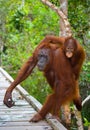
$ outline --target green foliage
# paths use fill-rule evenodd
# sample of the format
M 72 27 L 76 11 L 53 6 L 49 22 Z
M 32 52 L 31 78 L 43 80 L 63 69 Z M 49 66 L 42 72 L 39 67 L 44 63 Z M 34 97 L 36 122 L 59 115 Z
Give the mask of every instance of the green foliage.
M 84 46 L 86 54 L 86 59 L 83 66 L 82 71 L 80 78 L 80 83 L 81 89 L 82 99 L 83 99 L 89 95 L 90 93 L 90 34 L 88 33 L 86 37 L 87 37 L 86 42 Z
M 85 118 L 84 119 L 84 123 L 85 121 L 84 126 L 90 126 L 90 122 Z
M 83 66 L 83 73 L 80 78 L 82 79 L 80 80 L 84 82 L 81 83 L 81 86 L 89 86 L 90 80 L 90 68 L 89 70 L 90 66 L 90 62 L 89 61 L 85 62 L 85 64 Z M 83 83 L 85 84 L 82 84 Z
M 24 11 L 21 9 L 17 9 L 17 10 L 12 17 L 10 22 L 8 23 L 10 23 L 12 28 L 11 29 L 14 27 L 15 27 L 15 29 L 21 32 L 23 30 L 24 26 L 24 16 L 26 15 Z
M 88 100 L 88 103 L 87 101 L 83 107 L 82 111 L 82 115 L 84 119 L 84 125 L 86 126 L 90 126 L 90 100 Z
M 74 1 L 69 0 L 69 11 L 68 12 L 69 16 L 69 20 L 70 22 L 75 36 L 78 37 L 83 38 L 83 37 L 87 31 L 88 29 L 89 31 L 89 26 L 90 26 L 89 22 L 86 22 L 89 21 L 90 18 L 88 16 L 90 12 L 90 6 L 89 8 L 90 1 L 88 0 L 86 0 L 82 2 L 81 0 L 77 1 L 76 0 Z

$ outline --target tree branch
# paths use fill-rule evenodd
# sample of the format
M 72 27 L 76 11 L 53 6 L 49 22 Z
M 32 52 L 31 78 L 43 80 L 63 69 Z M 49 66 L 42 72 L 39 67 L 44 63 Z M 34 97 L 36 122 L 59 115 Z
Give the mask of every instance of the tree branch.
M 82 106 L 84 106 L 86 102 L 88 102 L 90 99 L 90 95 L 87 97 L 86 97 L 82 103 Z
M 70 22 L 69 24 L 68 19 L 64 13 L 56 6 L 47 0 L 41 0 L 42 2 L 43 3 L 49 7 L 53 10 L 60 16 L 64 23 L 66 28 L 66 34 L 67 36 L 71 36 L 72 34 L 70 26 Z

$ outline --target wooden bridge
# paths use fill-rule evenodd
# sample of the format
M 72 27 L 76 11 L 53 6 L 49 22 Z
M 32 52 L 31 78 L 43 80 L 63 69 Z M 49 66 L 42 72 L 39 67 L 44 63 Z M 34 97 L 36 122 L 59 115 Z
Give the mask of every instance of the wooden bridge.
M 12 95 L 15 102 L 15 106 L 11 107 L 13 108 L 8 108 L 3 104 L 3 100 L 5 92 L 7 88 L 13 80 L 11 76 L 4 70 L 1 67 L 0 70 L 0 130 L 67 130 L 62 124 L 55 119 L 52 119 L 50 113 L 46 118 L 46 120 L 43 120 L 37 123 L 35 123 L 29 122 L 30 119 L 42 106 L 35 98 L 31 96 L 19 85 L 17 86 L 15 90 L 14 90 Z

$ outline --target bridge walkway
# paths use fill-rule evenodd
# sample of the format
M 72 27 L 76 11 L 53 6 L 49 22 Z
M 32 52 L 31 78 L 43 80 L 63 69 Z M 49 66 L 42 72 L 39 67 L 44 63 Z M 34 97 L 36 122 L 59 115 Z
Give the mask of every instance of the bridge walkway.
M 13 92 L 12 96 L 14 101 L 15 101 L 15 106 L 14 106 L 11 108 L 6 107 L 3 103 L 3 99 L 5 94 L 5 92 L 7 88 L 13 80 L 11 76 L 4 70 L 1 67 L 0 70 L 0 130 L 67 130 L 62 124 L 55 119 L 52 119 L 50 113 L 46 118 L 46 120 L 43 120 L 37 123 L 33 123 L 28 121 L 33 117 L 33 116 L 42 106 L 35 98 L 29 95 L 27 91 L 25 91 L 19 84 Z

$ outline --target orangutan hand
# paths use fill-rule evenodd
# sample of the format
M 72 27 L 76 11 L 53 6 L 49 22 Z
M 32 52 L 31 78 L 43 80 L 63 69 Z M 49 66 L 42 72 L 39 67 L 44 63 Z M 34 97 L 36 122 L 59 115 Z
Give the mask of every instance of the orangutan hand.
M 3 101 L 6 106 L 10 108 L 10 107 L 14 106 L 14 103 L 12 99 L 12 94 L 9 92 L 7 90 L 4 98 L 4 101 Z

